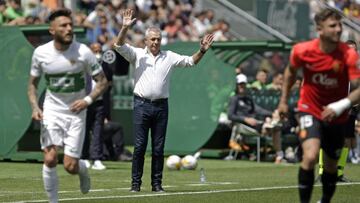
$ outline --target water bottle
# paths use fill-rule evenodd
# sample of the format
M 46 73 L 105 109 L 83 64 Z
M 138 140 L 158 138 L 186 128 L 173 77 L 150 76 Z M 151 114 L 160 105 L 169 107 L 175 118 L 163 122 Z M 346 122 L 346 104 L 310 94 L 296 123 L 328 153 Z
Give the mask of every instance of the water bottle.
M 206 178 L 204 168 L 201 168 L 200 171 L 200 181 L 201 183 L 205 183 L 206 182 Z

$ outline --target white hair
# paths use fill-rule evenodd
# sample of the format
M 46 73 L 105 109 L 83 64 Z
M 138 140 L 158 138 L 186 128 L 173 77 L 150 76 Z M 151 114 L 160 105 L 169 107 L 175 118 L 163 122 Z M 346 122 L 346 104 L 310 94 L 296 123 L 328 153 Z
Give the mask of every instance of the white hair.
M 161 32 L 160 28 L 154 26 L 150 26 L 152 27 L 147 28 L 145 32 L 145 37 L 147 37 L 148 36 L 150 32 L 156 32 L 161 34 Z

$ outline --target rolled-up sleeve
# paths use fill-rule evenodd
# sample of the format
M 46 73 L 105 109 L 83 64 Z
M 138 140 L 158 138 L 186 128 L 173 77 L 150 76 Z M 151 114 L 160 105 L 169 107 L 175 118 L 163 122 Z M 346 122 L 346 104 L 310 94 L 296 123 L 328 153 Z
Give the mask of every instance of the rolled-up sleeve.
M 136 53 L 135 48 L 130 45 L 126 43 L 124 45 L 120 46 L 115 43 L 114 46 L 115 51 L 116 51 L 128 61 L 131 63 L 133 63 L 136 59 Z

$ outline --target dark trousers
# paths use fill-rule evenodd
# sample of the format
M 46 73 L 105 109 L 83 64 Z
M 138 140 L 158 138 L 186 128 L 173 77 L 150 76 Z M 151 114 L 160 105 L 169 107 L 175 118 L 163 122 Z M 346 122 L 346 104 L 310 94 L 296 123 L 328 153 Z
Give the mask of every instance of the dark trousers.
M 148 135 L 150 129 L 151 131 L 152 159 L 151 170 L 151 183 L 153 186 L 162 184 L 162 174 L 164 162 L 164 148 L 167 125 L 168 117 L 168 104 L 167 99 L 153 102 L 134 96 L 134 109 L 133 113 L 134 133 L 134 149 L 132 165 L 132 184 L 136 184 L 141 185 L 142 181 L 141 180 L 143 174 L 144 158 L 148 140 Z
M 108 122 L 104 124 L 103 135 L 106 148 L 104 148 L 104 152 L 110 160 L 117 160 L 119 155 L 123 153 L 124 153 L 124 135 L 122 126 L 119 123 L 111 121 L 108 121 Z
M 105 120 L 103 101 L 99 100 L 100 101 L 96 101 L 88 107 L 87 111 L 86 126 L 86 133 L 84 142 L 84 146 L 82 152 L 82 154 L 81 159 L 102 160 L 103 158 L 103 145 L 104 143 L 102 134 L 104 123 L 104 118 Z

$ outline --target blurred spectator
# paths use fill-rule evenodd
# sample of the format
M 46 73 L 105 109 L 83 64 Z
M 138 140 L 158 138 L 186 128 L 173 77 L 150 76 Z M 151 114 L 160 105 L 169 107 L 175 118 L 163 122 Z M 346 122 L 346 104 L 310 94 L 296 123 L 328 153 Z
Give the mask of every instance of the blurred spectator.
M 257 72 L 256 76 L 256 80 L 247 86 L 250 88 L 257 89 L 257 90 L 261 90 L 265 88 L 266 86 L 266 84 L 268 76 L 268 71 L 267 71 L 264 69 L 259 69 Z
M 224 20 L 219 20 L 219 22 L 215 25 L 213 29 L 214 33 L 214 40 L 217 41 L 227 41 L 231 38 L 228 36 L 228 32 L 230 28 L 230 27 L 229 23 Z
M 0 0 L 0 27 L 3 23 L 4 25 L 5 19 L 5 15 L 4 17 L 6 9 L 6 4 L 5 0 Z
M 137 12 L 135 14 L 138 19 L 134 27 L 127 36 L 127 40 L 143 48 L 143 41 L 137 36 L 143 36 L 144 32 L 148 27 L 153 26 L 160 27 L 162 32 L 162 44 L 179 41 L 199 41 L 202 35 L 208 32 L 216 31 L 218 40 L 229 40 L 228 30 L 229 24 L 225 22 L 219 22 L 214 25 L 215 15 L 214 9 L 202 10 L 197 7 L 194 0 L 137 0 L 133 1 L 115 0 L 80 0 L 76 1 L 64 0 L 7 0 L 12 7 L 6 9 L 5 0 L 0 0 L 0 24 L 17 25 L 38 24 L 45 23 L 48 15 L 54 8 L 67 7 L 74 9 L 74 25 L 79 26 L 84 26 L 87 30 L 86 36 L 89 42 L 100 42 L 104 49 L 108 49 L 114 37 L 114 33 L 118 32 L 122 22 L 121 13 L 123 10 L 128 8 Z M 17 20 L 10 23 L 10 21 L 2 11 L 5 10 L 11 11 L 12 17 L 18 18 Z M 20 1 L 22 2 L 25 10 L 24 15 L 21 10 Z M 19 16 L 25 17 L 20 20 Z M 194 17 L 196 12 L 198 17 Z
M 206 11 L 201 11 L 203 12 L 198 13 L 194 19 L 193 21 L 193 25 L 196 29 L 198 36 L 200 37 L 206 34 L 212 27 L 208 19 L 207 20 L 207 15 Z
M 45 4 L 43 0 L 39 0 L 39 2 L 36 6 L 36 7 L 32 9 L 30 14 L 28 15 L 32 16 L 36 16 L 39 17 L 42 23 L 45 23 L 46 19 L 47 21 L 48 15 L 49 15 L 51 11 Z
M 240 74 L 236 76 L 236 95 L 232 96 L 230 100 L 228 112 L 228 117 L 233 123 L 235 125 L 239 123 L 243 124 L 257 131 L 259 135 L 271 135 L 273 140 L 273 146 L 276 152 L 276 156 L 275 163 L 279 163 L 284 159 L 284 154 L 281 148 L 281 131 L 280 118 L 277 112 L 271 112 L 255 104 L 252 98 L 247 95 L 247 78 L 244 74 Z M 241 150 L 243 147 L 238 144 L 236 140 L 232 140 L 233 138 L 229 142 L 229 146 L 233 149 L 237 150 Z
M 4 15 L 6 19 L 7 22 L 11 22 L 11 21 L 16 19 L 19 18 L 23 17 L 23 12 L 21 6 L 21 0 L 9 0 L 8 2 L 8 6 L 5 11 Z
M 281 91 L 282 86 L 283 82 L 283 77 L 284 77 L 282 72 L 278 72 L 273 75 L 272 82 L 264 87 L 267 89 Z
M 61 0 L 42 0 L 45 6 L 51 11 L 55 10 L 55 9 L 64 7 L 63 1 Z

